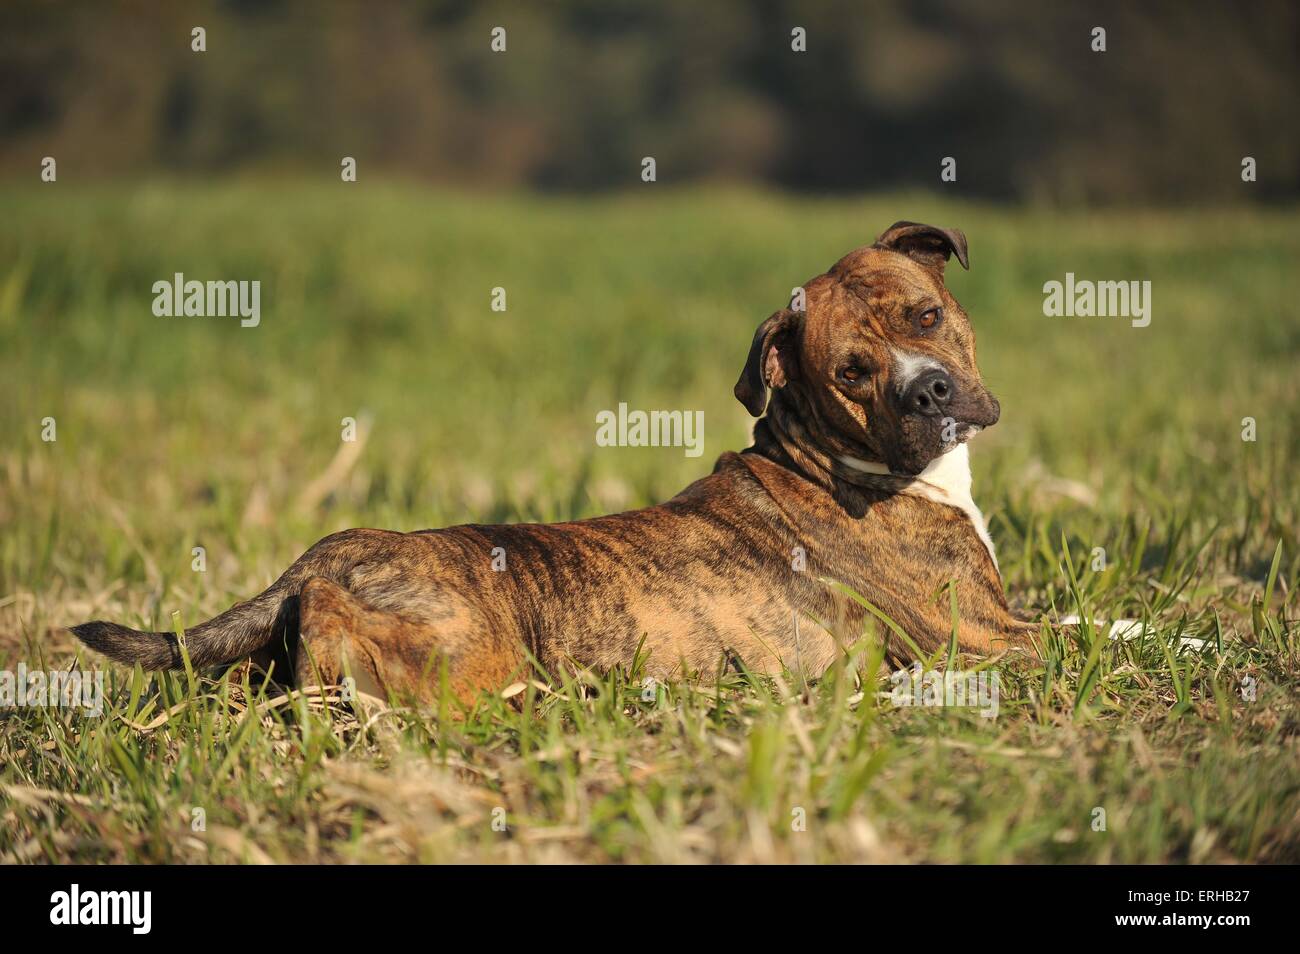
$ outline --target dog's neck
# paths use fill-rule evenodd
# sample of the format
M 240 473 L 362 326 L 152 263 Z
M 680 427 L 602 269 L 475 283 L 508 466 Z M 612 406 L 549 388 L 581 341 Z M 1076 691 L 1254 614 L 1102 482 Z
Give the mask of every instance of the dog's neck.
M 968 444 L 961 443 L 936 458 L 919 474 L 897 492 L 919 496 L 962 510 L 967 515 L 994 563 L 998 567 L 996 554 L 982 515 L 971 494 L 972 479 L 970 469 Z M 849 467 L 864 474 L 875 475 L 892 475 L 882 462 L 867 461 L 844 455 L 840 460 Z
M 817 448 L 796 416 L 788 413 L 773 400 L 767 414 L 755 424 L 753 450 L 794 469 L 827 489 L 838 499 L 844 495 L 845 485 L 878 494 L 903 494 L 922 497 L 960 510 L 967 516 L 996 566 L 997 558 L 981 512 L 972 497 L 968 446 L 963 442 L 931 461 L 921 473 L 914 476 L 894 473 L 882 462 L 863 459 L 849 455 L 833 455 Z

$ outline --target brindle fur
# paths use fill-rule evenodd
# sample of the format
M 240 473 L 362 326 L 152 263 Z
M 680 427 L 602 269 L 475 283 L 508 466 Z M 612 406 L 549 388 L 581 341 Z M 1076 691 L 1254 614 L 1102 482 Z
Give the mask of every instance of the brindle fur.
M 821 579 L 838 580 L 892 617 L 924 652 L 946 643 L 952 621 L 947 599 L 935 599 L 945 583 L 956 582 L 962 650 L 983 655 L 1024 643 L 1034 627 L 1009 612 L 996 565 L 965 512 L 900 490 L 907 477 L 868 475 L 844 466 L 842 456 L 886 462 L 895 474 L 915 474 L 946 448 L 936 424 L 903 412 L 894 395 L 893 349 L 933 358 L 945 365 L 957 388 L 949 414 L 982 427 L 996 422 L 999 407 L 980 381 L 969 320 L 943 283 L 943 270 L 950 253 L 967 265 L 966 239 L 959 231 L 899 222 L 870 246 L 851 253 L 806 285 L 807 312 L 779 311 L 760 325 L 735 394 L 759 420 L 751 448 L 722 454 L 711 473 L 665 503 L 636 511 L 561 524 L 471 525 L 409 533 L 359 529 L 333 534 L 314 545 L 265 592 L 188 631 L 186 647 L 194 666 L 209 666 L 288 646 L 298 684 L 335 684 L 348 672 L 363 690 L 429 701 L 444 680 L 460 699 L 501 687 L 539 665 L 545 670 L 630 667 L 639 649 L 647 675 L 660 679 L 717 673 L 721 660 L 737 659 L 760 673 L 791 667 L 818 676 L 863 632 L 868 611 Z M 72 628 L 87 645 L 121 661 L 159 670 L 182 665 L 176 637 L 96 621 Z M 942 305 L 944 320 L 930 333 L 917 328 L 918 312 Z M 887 631 L 887 654 L 895 663 L 911 659 L 911 649 Z M 868 372 L 855 383 L 837 377 L 848 361 Z M 504 570 L 493 569 L 493 549 L 506 554 Z M 800 549 L 807 566 L 795 569 Z

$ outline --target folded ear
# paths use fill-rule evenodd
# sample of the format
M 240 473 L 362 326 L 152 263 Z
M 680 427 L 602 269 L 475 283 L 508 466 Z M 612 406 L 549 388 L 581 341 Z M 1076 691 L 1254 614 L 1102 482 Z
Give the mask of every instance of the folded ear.
M 901 221 L 894 224 L 876 240 L 876 247 L 886 248 L 905 254 L 924 265 L 937 268 L 941 273 L 951 254 L 955 254 L 963 268 L 969 270 L 967 239 L 960 229 L 945 229 L 929 225 L 905 221 Z
M 756 330 L 745 366 L 734 388 L 734 394 L 752 416 L 759 417 L 765 410 L 769 389 L 783 387 L 794 367 L 795 330 L 799 319 L 799 314 L 787 308 L 770 315 Z

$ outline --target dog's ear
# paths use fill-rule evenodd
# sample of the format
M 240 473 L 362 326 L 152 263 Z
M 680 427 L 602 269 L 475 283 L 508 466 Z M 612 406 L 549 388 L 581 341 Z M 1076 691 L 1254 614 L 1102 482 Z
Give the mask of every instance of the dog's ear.
M 775 313 L 760 324 L 755 333 L 745 366 L 734 388 L 734 394 L 752 416 L 759 417 L 765 410 L 769 389 L 783 387 L 794 369 L 795 330 L 800 317 L 799 313 L 787 308 Z
M 955 254 L 963 268 L 969 270 L 967 239 L 960 229 L 945 229 L 933 226 L 905 221 L 901 221 L 894 224 L 876 240 L 875 246 L 900 252 L 927 266 L 937 268 L 941 273 L 950 255 Z

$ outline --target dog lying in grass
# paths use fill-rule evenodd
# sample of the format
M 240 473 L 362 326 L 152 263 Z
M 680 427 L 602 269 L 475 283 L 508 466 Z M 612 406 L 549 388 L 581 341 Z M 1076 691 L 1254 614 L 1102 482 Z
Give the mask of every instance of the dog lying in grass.
M 862 633 L 870 615 L 882 618 L 888 659 L 902 662 L 948 642 L 953 624 L 951 601 L 935 597 L 949 585 L 959 612 L 958 648 L 982 656 L 1026 642 L 1037 627 L 1009 611 L 991 541 L 971 495 L 967 440 L 999 419 L 999 405 L 979 377 L 972 324 L 945 284 L 945 266 L 952 256 L 969 268 L 966 237 L 960 231 L 901 221 L 803 286 L 802 308 L 781 308 L 758 326 L 734 392 L 757 421 L 751 448 L 722 454 L 709 473 L 663 504 L 625 513 L 559 524 L 473 525 L 406 533 L 358 528 L 330 535 L 315 544 L 264 592 L 187 631 L 185 650 L 193 666 L 204 667 L 273 652 L 292 662 L 297 685 L 336 684 L 349 675 L 361 691 L 428 701 L 446 684 L 462 700 L 505 685 L 530 669 L 634 667 L 659 680 L 717 671 L 720 661 L 739 660 L 758 673 L 797 667 L 810 677 L 823 673 Z M 177 636 L 97 621 L 71 628 L 86 645 L 124 663 L 160 670 L 184 665 Z

